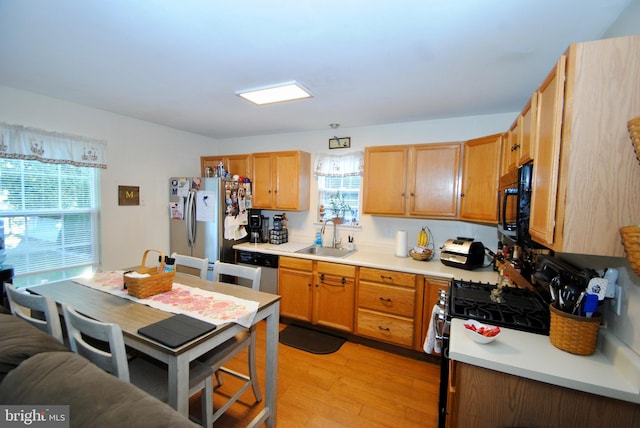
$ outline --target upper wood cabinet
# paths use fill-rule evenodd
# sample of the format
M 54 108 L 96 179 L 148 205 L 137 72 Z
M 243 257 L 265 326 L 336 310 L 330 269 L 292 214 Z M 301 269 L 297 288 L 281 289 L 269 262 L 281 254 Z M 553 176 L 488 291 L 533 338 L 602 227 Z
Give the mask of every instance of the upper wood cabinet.
M 518 148 L 518 165 L 522 165 L 532 161 L 535 149 L 535 133 L 537 129 L 537 92 L 535 92 L 525 106 L 520 116 L 521 121 L 520 144 Z
M 538 125 L 536 133 L 538 139 L 533 172 L 533 189 L 530 216 L 529 232 L 533 240 L 546 246 L 553 245 L 554 241 L 556 206 L 556 197 L 558 188 L 559 160 L 561 137 L 561 129 L 564 98 L 564 86 L 566 57 L 562 56 L 542 84 L 538 90 Z
M 534 184 L 532 198 L 530 233 L 534 240 L 557 252 L 623 257 L 624 253 L 618 229 L 626 225 L 640 223 L 640 167 L 634 153 L 627 129 L 627 122 L 640 114 L 640 35 L 572 44 L 566 52 L 566 72 L 563 71 L 564 55 L 538 92 L 538 112 L 537 145 L 534 158 Z
M 462 148 L 462 143 L 444 143 L 442 144 L 428 144 L 412 146 L 409 152 L 409 186 L 408 215 L 413 216 L 439 218 L 455 218 L 458 213 L 458 207 L 460 180 L 460 167 Z
M 254 208 L 267 209 L 278 209 L 294 211 L 309 210 L 310 160 L 310 154 L 302 151 L 285 151 L 279 152 L 255 153 L 251 155 L 253 189 L 252 204 Z
M 239 154 L 237 155 L 205 156 L 201 156 L 201 173 L 202 177 L 206 177 L 206 169 L 207 167 L 215 169 L 221 161 L 227 171 L 232 175 L 238 175 L 242 177 L 247 177 L 251 178 L 250 155 L 248 154 Z
M 408 158 L 409 146 L 397 146 L 365 147 L 363 181 L 363 214 L 399 216 L 405 215 L 406 209 L 406 201 Z
M 464 145 L 462 184 L 462 191 L 460 201 L 460 219 L 465 220 L 492 223 L 497 223 L 497 194 L 500 170 L 500 157 L 502 141 L 502 134 L 495 134 L 489 136 L 467 141 Z
M 365 159 L 363 183 L 363 213 L 378 215 L 444 218 L 456 218 L 458 211 L 458 201 L 462 144 L 452 143 L 369 147 L 365 148 Z

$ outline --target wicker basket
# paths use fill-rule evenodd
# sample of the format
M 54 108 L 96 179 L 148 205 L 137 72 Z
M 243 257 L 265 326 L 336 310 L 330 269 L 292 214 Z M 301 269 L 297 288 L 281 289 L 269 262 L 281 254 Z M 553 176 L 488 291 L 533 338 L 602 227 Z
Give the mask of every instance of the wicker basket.
M 141 266 L 136 272 L 142 274 L 148 273 L 151 276 L 143 278 L 136 278 L 125 276 L 124 281 L 126 287 L 129 295 L 138 298 L 145 298 L 171 290 L 175 276 L 175 271 L 164 272 L 164 264 L 165 257 L 163 252 L 157 250 L 146 250 L 143 256 Z M 160 254 L 160 266 L 146 267 L 146 260 L 147 256 L 150 251 L 156 252 Z
M 627 259 L 631 267 L 636 274 L 640 276 L 640 226 L 636 225 L 632 225 L 628 226 L 620 227 L 620 232 Z
M 640 116 L 635 118 L 628 121 L 628 129 L 629 133 L 635 152 L 637 160 L 640 160 Z
M 415 260 L 420 261 L 429 261 L 433 256 L 433 252 L 431 249 L 427 249 L 424 253 L 420 253 L 416 252 L 412 249 L 410 249 L 409 252 L 410 256 Z
M 556 347 L 567 352 L 578 355 L 591 355 L 595 351 L 597 342 L 598 332 L 601 320 L 601 316 L 598 312 L 591 318 L 569 314 L 556 308 L 552 304 L 550 307 L 550 341 Z

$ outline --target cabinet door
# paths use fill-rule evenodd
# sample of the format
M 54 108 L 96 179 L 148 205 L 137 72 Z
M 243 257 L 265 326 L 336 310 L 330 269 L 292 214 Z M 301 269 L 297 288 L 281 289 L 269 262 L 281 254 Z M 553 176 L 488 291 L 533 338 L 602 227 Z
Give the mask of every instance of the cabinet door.
M 355 285 L 356 267 L 352 265 L 345 265 L 318 261 L 316 265 L 316 271 L 314 297 L 313 323 L 324 326 L 353 333 L 355 303 Z
M 524 108 L 520 116 L 521 130 L 520 146 L 518 152 L 519 152 L 518 165 L 522 165 L 532 160 L 535 148 L 535 137 L 537 114 L 537 92 L 532 95 L 532 96 Z
M 240 155 L 233 155 L 225 156 L 224 162 L 226 170 L 230 172 L 231 175 L 238 175 L 241 177 L 251 177 L 250 159 L 250 155 L 246 154 Z
M 298 152 L 282 152 L 273 154 L 273 163 L 275 170 L 275 176 L 273 179 L 275 182 L 275 193 L 274 208 L 285 210 L 294 210 L 305 209 L 300 207 L 300 192 L 303 191 L 307 196 L 307 204 L 306 209 L 308 209 L 308 197 L 309 189 L 304 190 L 300 188 L 301 179 L 300 164 L 301 160 Z
M 363 182 L 363 213 L 367 214 L 390 215 L 400 216 L 405 214 L 406 196 L 407 160 L 408 146 L 380 146 L 378 147 L 365 147 Z
M 294 270 L 286 268 L 280 268 L 278 273 L 279 293 L 281 295 L 280 310 L 280 315 L 308 322 L 312 322 L 313 276 L 313 271 L 308 271 Z
M 410 147 L 409 158 L 409 215 L 425 217 L 457 217 L 458 208 L 460 171 L 460 164 L 462 147 L 460 143 L 453 143 L 449 144 L 427 144 Z
M 538 114 L 537 124 L 539 128 L 534 132 L 537 138 L 533 174 L 533 180 L 529 230 L 531 236 L 535 241 L 548 246 L 554 244 L 555 221 L 560 160 L 561 129 L 564 99 L 565 64 L 566 56 L 561 56 L 559 61 L 540 87 L 537 94 Z
M 273 171 L 272 164 L 272 158 L 271 153 L 257 153 L 252 155 L 252 171 L 253 189 L 252 204 L 254 208 L 269 209 L 273 207 L 273 196 L 275 188 L 272 182 Z
M 499 163 L 502 138 L 501 133 L 465 142 L 464 149 L 463 178 L 460 213 L 460 219 L 492 223 L 497 223 L 497 193 L 499 181 Z
M 508 134 L 509 140 L 504 143 L 508 146 L 507 153 L 508 162 L 507 165 L 507 172 L 516 170 L 518 166 L 518 160 L 519 152 L 521 145 L 521 139 L 522 135 L 521 131 L 522 123 L 521 125 L 522 117 L 518 116 L 510 128 Z
M 438 301 L 439 291 L 442 290 L 449 292 L 450 280 L 426 276 L 425 279 L 426 290 L 424 294 L 424 306 L 423 310 L 421 343 L 423 344 L 427 336 L 432 314 L 432 310 Z

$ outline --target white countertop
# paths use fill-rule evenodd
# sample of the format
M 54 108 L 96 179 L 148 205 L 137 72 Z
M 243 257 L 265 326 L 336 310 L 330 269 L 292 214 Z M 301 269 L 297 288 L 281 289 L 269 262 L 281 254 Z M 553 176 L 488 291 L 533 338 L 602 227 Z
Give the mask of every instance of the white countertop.
M 382 248 L 378 251 L 364 250 L 358 250 L 345 258 L 326 257 L 295 253 L 299 249 L 310 247 L 309 243 L 296 243 L 290 242 L 282 245 L 245 243 L 234 245 L 234 249 L 310 259 L 328 261 L 345 264 L 391 270 L 437 277 L 461 279 L 492 283 L 497 283 L 497 273 L 491 267 L 475 269 L 470 271 L 446 266 L 434 257 L 431 261 L 417 261 L 409 257 L 397 257 L 390 249 Z
M 523 332 L 501 327 L 501 334 L 490 344 L 480 344 L 473 341 L 464 331 L 464 320 L 452 318 L 449 351 L 449 357 L 454 360 L 497 371 L 594 394 L 636 403 L 640 403 L 640 358 L 611 333 L 601 326 L 596 351 L 591 356 L 579 356 L 557 349 L 550 341 L 548 336 Z

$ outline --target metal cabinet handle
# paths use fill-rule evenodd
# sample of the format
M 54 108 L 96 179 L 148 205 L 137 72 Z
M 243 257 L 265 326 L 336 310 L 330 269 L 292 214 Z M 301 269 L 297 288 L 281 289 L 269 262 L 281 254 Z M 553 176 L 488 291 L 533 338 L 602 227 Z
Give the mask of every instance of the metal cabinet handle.
M 392 301 L 392 299 L 390 298 L 379 297 L 379 300 L 385 303 L 386 303 L 390 304 Z
M 384 275 L 380 275 L 381 279 L 385 280 L 384 279 L 392 280 L 393 278 L 392 276 Z
M 381 326 L 378 326 L 379 330 L 387 332 L 390 332 L 390 328 Z

